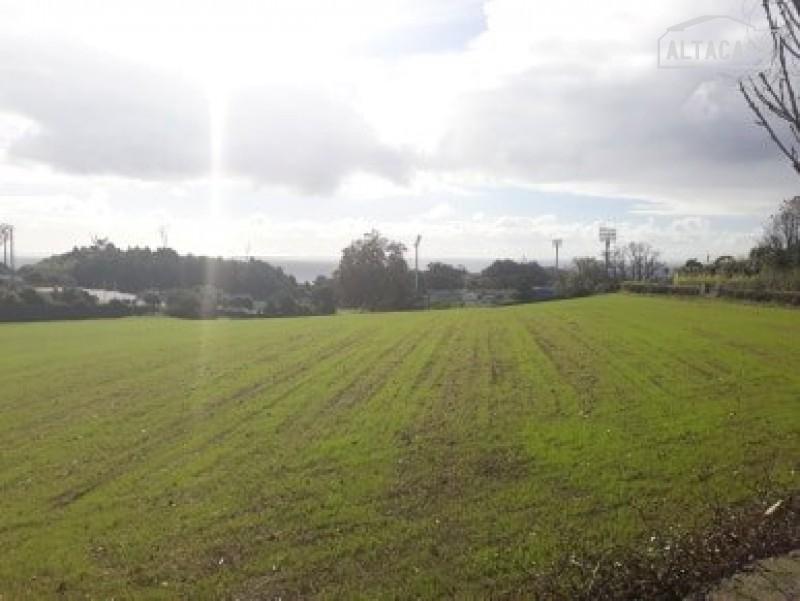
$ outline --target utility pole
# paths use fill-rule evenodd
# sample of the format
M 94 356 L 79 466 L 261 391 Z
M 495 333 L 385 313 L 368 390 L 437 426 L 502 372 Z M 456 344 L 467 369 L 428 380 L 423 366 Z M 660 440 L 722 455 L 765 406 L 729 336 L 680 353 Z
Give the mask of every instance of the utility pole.
M 559 249 L 563 243 L 563 239 L 553 239 L 552 244 L 555 250 L 555 265 L 556 273 L 558 273 L 559 267 Z
M 419 245 L 421 241 L 421 235 L 418 235 L 414 243 L 415 253 L 415 295 L 418 296 L 419 294 L 419 278 L 418 259 L 418 255 Z

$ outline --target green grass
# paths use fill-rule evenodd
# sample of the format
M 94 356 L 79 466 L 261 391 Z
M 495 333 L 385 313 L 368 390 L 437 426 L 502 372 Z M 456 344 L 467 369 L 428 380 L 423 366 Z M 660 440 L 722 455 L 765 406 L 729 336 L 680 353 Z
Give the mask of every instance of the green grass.
M 0 598 L 203 599 L 480 597 L 526 590 L 537 567 L 580 540 L 645 546 L 652 531 L 678 523 L 702 526 L 709 517 L 703 499 L 726 503 L 756 499 L 759 482 L 789 489 L 800 485 L 800 312 L 716 301 L 607 296 L 516 307 L 291 319 L 197 322 L 160 318 L 1 325 L 0 334 Z

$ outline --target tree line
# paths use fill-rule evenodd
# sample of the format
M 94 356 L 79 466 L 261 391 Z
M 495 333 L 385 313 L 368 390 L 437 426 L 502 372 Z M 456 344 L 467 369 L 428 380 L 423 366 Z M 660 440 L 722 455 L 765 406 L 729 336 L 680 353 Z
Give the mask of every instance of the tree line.
M 106 239 L 95 239 L 90 246 L 73 248 L 70 252 L 54 256 L 20 269 L 19 274 L 27 282 L 34 285 L 53 285 L 115 290 L 122 292 L 138 293 L 147 290 L 185 289 L 205 285 L 213 286 L 233 294 L 245 294 L 257 299 L 265 299 L 282 294 L 292 294 L 297 284 L 293 277 L 265 262 L 256 260 L 242 261 L 191 255 L 181 255 L 169 248 L 155 249 L 135 247 L 122 250 Z
M 243 316 L 285 316 L 331 314 L 339 307 L 366 310 L 400 310 L 422 307 L 424 295 L 433 290 L 512 290 L 514 302 L 533 301 L 536 288 L 551 287 L 561 298 L 615 290 L 621 282 L 667 282 L 670 274 L 658 251 L 646 242 L 631 242 L 612 251 L 607 262 L 593 257 L 575 258 L 570 269 L 558 270 L 532 262 L 497 259 L 479 273 L 469 273 L 464 266 L 433 262 L 416 275 L 405 260 L 406 246 L 372 230 L 343 249 L 338 267 L 331 278 L 321 276 L 311 283 L 299 283 L 280 268 L 258 259 L 238 260 L 179 254 L 170 248 L 119 248 L 107 239 L 94 239 L 91 244 L 19 269 L 18 276 L 28 286 L 55 286 L 55 292 L 44 296 L 32 288 L 0 289 L 0 316 L 47 313 L 84 315 L 93 311 L 104 313 L 79 290 L 85 288 L 109 289 L 137 294 L 151 311 L 184 317 Z M 704 277 L 747 278 L 749 283 L 759 280 L 761 288 L 796 289 L 800 283 L 800 196 L 785 201 L 767 223 L 762 238 L 746 259 L 723 256 L 706 265 L 692 258 L 676 273 L 678 278 Z M 126 314 L 118 305 L 117 313 Z
M 333 313 L 336 308 L 332 283 L 325 277 L 311 283 L 299 284 L 294 277 L 263 261 L 252 259 L 244 261 L 193 255 L 181 255 L 169 248 L 150 249 L 137 247 L 121 249 L 107 239 L 97 238 L 88 246 L 74 248 L 70 251 L 21 268 L 18 272 L 19 278 L 29 287 L 7 291 L 0 299 L 0 312 L 20 314 L 22 305 L 38 306 L 40 312 L 50 309 L 53 314 L 61 314 L 59 295 L 76 294 L 83 289 L 105 289 L 136 294 L 152 312 L 163 311 L 168 314 L 183 317 L 211 317 L 219 315 L 291 316 Z M 32 286 L 54 288 L 53 292 L 43 293 L 35 291 Z M 82 313 L 90 313 L 92 309 L 84 303 Z M 94 306 L 97 314 L 108 311 Z
M 337 268 L 331 278 L 321 276 L 311 283 L 298 283 L 294 277 L 264 261 L 253 259 L 247 261 L 179 254 L 171 248 L 119 248 L 106 238 L 95 238 L 90 245 L 79 247 L 20 269 L 18 275 L 28 286 L 55 287 L 54 294 L 41 294 L 30 288 L 8 293 L 4 298 L 6 310 L 13 305 L 18 314 L 22 305 L 35 305 L 42 311 L 65 303 L 57 295 L 74 297 L 81 289 L 104 289 L 137 294 L 151 311 L 182 317 L 249 316 L 286 316 L 331 314 L 339 307 L 363 310 L 404 310 L 424 306 L 424 297 L 431 290 L 513 291 L 513 301 L 524 302 L 536 299 L 535 289 L 543 287 L 557 288 L 562 296 L 591 293 L 611 289 L 615 277 L 649 278 L 655 270 L 657 254 L 647 244 L 632 244 L 623 252 L 614 255 L 613 271 L 595 259 L 577 259 L 573 270 L 557 272 L 534 261 L 526 262 L 498 258 L 479 273 L 469 273 L 465 267 L 434 261 L 417 275 L 409 268 L 405 256 L 406 246 L 372 230 L 344 248 Z M 83 303 L 81 311 L 90 313 L 90 305 Z
M 370 310 L 401 310 L 424 306 L 424 297 L 430 290 L 480 290 L 513 289 L 517 301 L 527 301 L 533 298 L 532 291 L 535 287 L 553 285 L 555 280 L 554 271 L 545 269 L 535 262 L 518 262 L 506 259 L 496 260 L 478 274 L 470 274 L 464 266 L 456 266 L 441 262 L 432 262 L 416 276 L 409 268 L 404 256 L 408 248 L 400 242 L 390 240 L 374 230 L 354 241 L 343 250 L 341 259 L 332 281 L 338 303 L 341 307 Z
M 767 219 L 758 243 L 752 248 L 747 256 L 738 258 L 728 255 L 723 255 L 704 263 L 696 258 L 690 258 L 678 271 L 676 282 L 685 284 L 700 283 L 715 285 L 723 285 L 733 288 L 761 290 L 800 290 L 800 196 L 785 200 L 779 205 L 778 210 Z

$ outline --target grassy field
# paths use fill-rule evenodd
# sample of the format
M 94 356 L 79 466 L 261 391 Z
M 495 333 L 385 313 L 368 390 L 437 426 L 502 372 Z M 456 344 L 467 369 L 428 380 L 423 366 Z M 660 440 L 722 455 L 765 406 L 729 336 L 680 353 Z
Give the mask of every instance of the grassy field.
M 519 307 L 247 321 L 184 321 L 162 318 L 0 325 L 0 599 L 76 598 L 115 599 L 431 598 L 521 595 L 532 586 L 539 566 L 579 541 L 646 546 L 653 533 L 677 523 L 701 526 L 709 517 L 703 498 L 728 503 L 757 498 L 759 486 L 800 487 L 800 311 L 723 302 L 612 295 Z

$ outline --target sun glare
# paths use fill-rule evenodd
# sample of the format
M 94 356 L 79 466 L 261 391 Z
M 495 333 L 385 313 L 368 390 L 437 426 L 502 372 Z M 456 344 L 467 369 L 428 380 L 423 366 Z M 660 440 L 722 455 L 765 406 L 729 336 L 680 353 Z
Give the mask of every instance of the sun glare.
M 222 184 L 224 176 L 224 145 L 225 127 L 227 116 L 227 97 L 228 93 L 225 86 L 217 82 L 207 89 L 209 128 L 209 163 L 210 167 L 209 174 L 210 187 L 209 206 L 209 215 L 213 222 L 220 217 L 221 206 Z

